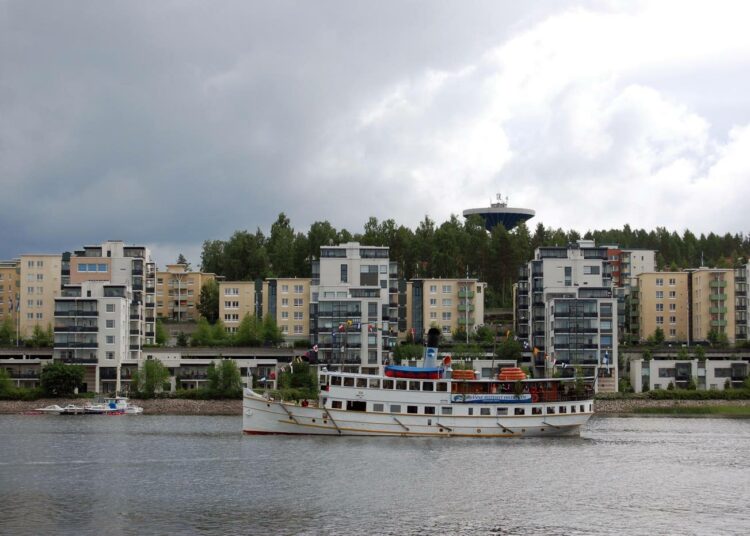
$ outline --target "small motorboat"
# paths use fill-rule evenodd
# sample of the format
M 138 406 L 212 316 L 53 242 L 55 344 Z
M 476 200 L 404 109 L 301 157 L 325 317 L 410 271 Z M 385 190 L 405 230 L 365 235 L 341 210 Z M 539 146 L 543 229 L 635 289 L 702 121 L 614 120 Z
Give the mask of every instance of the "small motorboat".
M 57 415 L 61 414 L 64 410 L 61 406 L 54 404 L 56 405 L 49 405 L 43 408 L 38 408 L 33 411 L 43 414 L 52 414 Z

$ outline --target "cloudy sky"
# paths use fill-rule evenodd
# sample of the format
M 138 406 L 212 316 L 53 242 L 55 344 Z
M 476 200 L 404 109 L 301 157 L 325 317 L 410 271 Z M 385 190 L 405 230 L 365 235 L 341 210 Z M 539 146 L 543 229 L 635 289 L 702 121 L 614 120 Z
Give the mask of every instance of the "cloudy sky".
M 498 191 L 510 196 L 511 205 L 536 209 L 535 223 L 577 230 L 630 226 L 717 233 L 750 231 L 750 36 L 744 2 L 699 2 L 368 2 L 42 1 L 0 1 L 0 259 L 32 252 L 58 252 L 109 239 L 150 244 L 160 265 L 172 261 L 180 251 L 197 265 L 203 240 L 228 237 L 236 229 L 267 229 L 283 210 L 303 232 L 317 219 L 358 233 L 369 215 L 413 226 L 427 214 L 439 222 L 470 207 L 485 206 Z

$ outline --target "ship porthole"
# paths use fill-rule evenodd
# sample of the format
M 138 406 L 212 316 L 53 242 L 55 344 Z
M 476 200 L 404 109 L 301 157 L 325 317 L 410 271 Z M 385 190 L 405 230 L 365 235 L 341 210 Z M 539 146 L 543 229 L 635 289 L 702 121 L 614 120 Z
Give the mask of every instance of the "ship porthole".
M 541 432 L 544 432 L 546 430 L 543 428 L 541 428 Z
M 477 433 L 481 433 L 481 429 L 478 428 L 477 431 Z
M 312 422 L 313 423 L 317 422 L 316 421 L 313 417 Z

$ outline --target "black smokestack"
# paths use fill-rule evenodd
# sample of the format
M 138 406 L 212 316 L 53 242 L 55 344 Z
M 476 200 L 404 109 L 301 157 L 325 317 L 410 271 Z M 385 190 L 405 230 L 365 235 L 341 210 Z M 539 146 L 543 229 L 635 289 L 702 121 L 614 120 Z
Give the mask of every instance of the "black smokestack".
M 427 339 L 427 347 L 436 348 L 438 347 L 441 333 L 439 329 L 433 327 L 428 330 Z

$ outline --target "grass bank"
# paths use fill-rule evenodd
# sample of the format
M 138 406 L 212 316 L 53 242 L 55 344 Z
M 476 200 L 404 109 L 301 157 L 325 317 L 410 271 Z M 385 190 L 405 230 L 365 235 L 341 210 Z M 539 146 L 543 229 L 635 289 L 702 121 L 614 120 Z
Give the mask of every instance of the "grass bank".
M 660 415 L 669 415 L 700 416 L 704 415 L 711 416 L 725 416 L 750 418 L 750 406 L 715 405 L 713 406 L 691 406 L 687 407 L 683 406 L 667 407 L 651 407 L 633 408 L 632 413 L 637 414 Z

